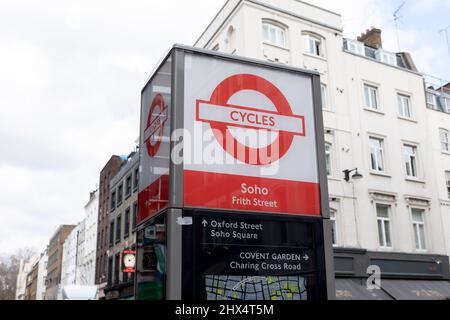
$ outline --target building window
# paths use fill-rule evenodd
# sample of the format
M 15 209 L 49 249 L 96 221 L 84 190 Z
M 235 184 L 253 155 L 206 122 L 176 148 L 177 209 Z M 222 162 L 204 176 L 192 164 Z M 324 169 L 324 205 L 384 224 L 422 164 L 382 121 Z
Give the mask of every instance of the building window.
M 108 273 L 107 277 L 108 281 L 108 285 L 112 285 L 113 269 L 113 259 L 111 256 L 108 260 Z
M 450 151 L 449 142 L 449 131 L 445 129 L 441 129 L 439 130 L 440 134 L 440 138 L 441 150 L 445 152 L 449 152 Z
M 371 137 L 370 136 L 369 140 L 371 159 L 371 169 L 374 171 L 380 172 L 384 172 L 385 170 L 384 159 L 384 153 L 383 149 L 384 145 L 384 140 L 379 138 Z
M 285 29 L 272 23 L 267 22 L 263 22 L 263 41 L 272 44 L 283 47 L 286 47 L 286 34 Z
M 139 168 L 136 168 L 134 171 L 134 172 L 133 189 L 136 190 L 138 189 L 139 183 Z
M 121 228 L 122 230 L 121 221 L 121 214 L 119 214 L 116 219 L 116 243 L 120 242 L 122 234 L 121 236 Z
M 403 147 L 403 151 L 406 170 L 406 175 L 409 177 L 418 177 L 417 155 L 417 147 L 415 146 L 405 144 Z
M 378 110 L 378 89 L 377 87 L 365 84 L 364 87 L 365 106 L 370 109 Z
M 322 108 L 326 108 L 327 106 L 327 87 L 326 85 L 322 83 L 321 86 L 321 98 Z
M 382 62 L 390 65 L 397 66 L 397 58 L 395 54 L 390 52 L 380 49 L 375 52 L 375 56 L 377 59 L 378 60 Z
M 116 193 L 114 190 L 111 194 L 110 203 L 110 210 L 114 210 L 116 206 Z
M 422 209 L 417 209 L 413 208 L 412 211 L 412 218 L 414 233 L 415 242 L 415 246 L 417 250 L 426 250 L 425 228 L 424 217 L 424 210 Z
M 118 284 L 120 280 L 119 278 L 120 272 L 120 254 L 116 254 L 115 256 L 114 269 L 114 284 Z
M 391 235 L 390 224 L 390 220 L 389 216 L 390 206 L 386 205 L 378 204 L 376 206 L 377 215 L 377 219 L 378 233 L 380 247 L 385 248 L 391 248 L 392 246 Z
M 110 226 L 110 233 L 109 246 L 112 247 L 114 243 L 114 221 L 111 221 Z
M 450 98 L 445 97 L 441 97 L 441 99 L 442 107 L 443 111 L 448 112 L 450 112 Z
M 136 228 L 137 222 L 138 208 L 138 204 L 136 201 L 133 205 L 133 229 Z
M 445 176 L 446 174 L 446 186 L 449 200 L 450 198 L 450 171 L 446 171 Z
M 311 35 L 312 34 L 305 34 L 304 36 L 306 43 L 306 52 L 312 55 L 323 57 L 324 56 L 323 43 L 322 39 L 320 37 Z
M 121 202 L 122 204 L 123 196 L 123 184 L 121 183 L 118 188 L 117 191 L 117 206 L 120 206 Z
M 336 214 L 336 210 L 332 209 L 330 209 L 330 213 L 331 229 L 332 235 L 331 233 L 332 239 L 332 243 L 333 245 L 337 245 L 338 238 L 337 235 L 337 229 Z
M 332 174 L 332 145 L 329 143 L 325 143 L 325 154 L 326 166 L 326 170 L 327 176 L 331 176 Z
M 360 55 L 365 55 L 365 52 L 364 43 L 357 41 L 348 39 L 347 41 L 346 39 L 347 45 L 347 50 L 350 52 Z
M 128 197 L 131 195 L 132 187 L 132 175 L 130 175 L 126 178 L 126 182 L 125 187 L 126 188 L 125 192 L 125 196 Z
M 406 118 L 410 118 L 412 117 L 411 108 L 410 97 L 405 95 L 399 94 L 398 95 L 398 103 L 399 115 L 402 117 Z
M 437 104 L 436 95 L 430 92 L 427 92 L 426 95 L 427 105 L 429 108 L 436 109 Z
M 125 212 L 125 218 L 124 233 L 124 237 L 128 237 L 130 228 L 130 207 L 128 207 Z

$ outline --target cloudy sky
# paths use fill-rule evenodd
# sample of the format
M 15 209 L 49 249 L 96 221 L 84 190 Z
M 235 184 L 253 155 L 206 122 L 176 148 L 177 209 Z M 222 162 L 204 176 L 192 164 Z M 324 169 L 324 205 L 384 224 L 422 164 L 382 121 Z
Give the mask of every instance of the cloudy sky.
M 42 250 L 58 224 L 79 222 L 84 216 L 83 207 L 91 190 L 96 188 L 99 172 L 111 154 L 125 155 L 131 151 L 138 136 L 139 96 L 141 87 L 162 54 L 174 43 L 192 44 L 223 4 L 225 0 L 165 0 L 102 1 L 0 0 L 0 254 L 10 252 L 27 245 Z M 450 0 L 406 0 L 400 25 L 401 51 L 411 51 L 420 71 L 443 78 L 450 78 L 450 57 L 443 34 L 437 31 L 450 25 Z M 392 14 L 403 1 L 398 0 L 343 0 L 337 1 L 311 0 L 311 2 L 342 13 L 346 36 L 353 37 L 372 25 L 383 29 L 385 49 L 398 50 Z

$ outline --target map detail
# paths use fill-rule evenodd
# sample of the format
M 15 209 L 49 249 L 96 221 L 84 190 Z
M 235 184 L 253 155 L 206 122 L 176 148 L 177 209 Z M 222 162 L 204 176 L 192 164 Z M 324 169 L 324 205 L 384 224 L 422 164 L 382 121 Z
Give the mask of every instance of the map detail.
M 236 276 L 222 276 L 214 275 L 205 277 L 205 283 L 207 296 L 207 300 L 293 300 L 297 301 L 302 300 L 307 300 L 306 278 L 298 276 L 258 276 L 254 277 Z

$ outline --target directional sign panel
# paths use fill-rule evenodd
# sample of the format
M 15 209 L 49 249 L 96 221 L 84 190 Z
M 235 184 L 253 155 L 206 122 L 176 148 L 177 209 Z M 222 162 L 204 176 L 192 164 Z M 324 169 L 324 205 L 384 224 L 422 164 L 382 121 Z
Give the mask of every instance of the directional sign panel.
M 195 251 L 194 255 L 196 296 L 210 300 L 306 300 L 315 297 L 317 293 L 317 247 L 315 243 L 316 230 L 313 222 L 298 221 L 273 219 L 258 215 L 242 216 L 201 213 L 193 216 L 193 235 Z

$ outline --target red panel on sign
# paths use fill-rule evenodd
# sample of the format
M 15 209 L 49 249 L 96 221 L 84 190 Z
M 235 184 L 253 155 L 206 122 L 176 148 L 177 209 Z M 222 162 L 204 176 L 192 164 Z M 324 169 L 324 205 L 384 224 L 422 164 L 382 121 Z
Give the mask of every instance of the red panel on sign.
M 190 207 L 203 207 L 221 209 L 239 210 L 280 213 L 285 213 L 299 215 L 320 215 L 320 191 L 319 184 L 257 177 L 251 177 L 217 173 L 203 172 L 184 170 L 184 205 Z
M 169 180 L 169 175 L 163 175 L 145 189 L 138 194 L 138 223 L 140 223 L 146 219 L 150 218 L 161 210 L 168 206 Z

